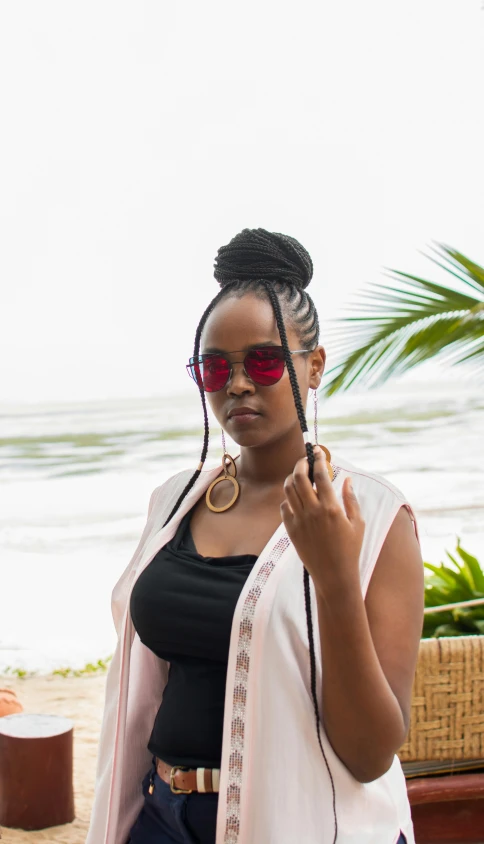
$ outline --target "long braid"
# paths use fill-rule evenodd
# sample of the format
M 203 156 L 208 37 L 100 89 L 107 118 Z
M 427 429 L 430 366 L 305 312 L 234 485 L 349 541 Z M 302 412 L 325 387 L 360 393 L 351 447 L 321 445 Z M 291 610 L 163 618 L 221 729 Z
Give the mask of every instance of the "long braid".
M 303 583 L 309 644 L 311 679 L 311 690 L 316 720 L 316 727 L 320 748 L 323 755 L 332 786 L 335 827 L 335 835 L 332 842 L 336 842 L 337 834 L 337 820 L 335 802 L 335 789 L 332 775 L 322 743 L 320 732 L 320 720 L 316 689 L 316 668 L 309 577 L 307 569 L 303 566 Z M 279 300 L 270 282 L 262 281 L 272 304 L 283 348 L 297 413 L 303 434 L 308 429 L 296 374 L 288 343 Z M 311 484 L 313 483 L 314 453 L 310 442 L 305 443 L 309 467 L 309 477 Z
M 313 274 L 313 265 L 309 254 L 296 239 L 279 233 L 272 233 L 260 228 L 242 230 L 229 243 L 218 250 L 214 275 L 221 285 L 221 289 L 206 309 L 197 328 L 194 346 L 194 356 L 199 354 L 201 334 L 208 317 L 220 300 L 226 295 L 241 297 L 248 291 L 268 296 L 273 308 L 282 345 L 298 418 L 303 434 L 308 431 L 306 419 L 294 366 L 287 339 L 281 306 L 281 301 L 287 310 L 305 348 L 312 349 L 319 339 L 319 323 L 316 309 L 311 298 L 305 289 Z M 337 838 L 336 797 L 334 783 L 321 740 L 319 713 L 316 688 L 316 668 L 309 574 L 303 565 L 303 583 L 308 634 L 311 678 L 311 689 L 319 745 L 325 761 L 332 787 L 335 830 L 333 844 Z M 199 387 L 204 417 L 204 441 L 199 465 L 180 495 L 164 525 L 169 522 L 200 475 L 208 451 L 209 435 L 209 425 L 204 391 Z M 309 468 L 309 480 L 313 483 L 314 455 L 311 443 L 305 442 Z
M 280 305 L 279 301 L 270 282 L 261 280 L 266 290 L 274 311 L 284 353 L 285 360 L 291 385 L 297 413 L 301 428 L 303 434 L 308 431 L 306 416 L 302 402 L 296 372 L 290 351 Z M 311 443 L 307 442 L 305 444 L 309 467 L 309 476 L 312 484 L 313 479 L 314 455 Z
M 204 417 L 204 437 L 202 450 L 199 465 L 185 486 L 163 526 L 166 526 L 177 511 L 182 502 L 188 493 L 192 488 L 200 475 L 207 455 L 209 442 L 209 423 L 204 390 L 199 385 L 199 391 L 201 399 Z M 196 331 L 194 346 L 194 357 L 199 354 L 201 334 L 208 317 L 218 302 L 227 292 L 222 289 L 209 304 L 202 316 Z

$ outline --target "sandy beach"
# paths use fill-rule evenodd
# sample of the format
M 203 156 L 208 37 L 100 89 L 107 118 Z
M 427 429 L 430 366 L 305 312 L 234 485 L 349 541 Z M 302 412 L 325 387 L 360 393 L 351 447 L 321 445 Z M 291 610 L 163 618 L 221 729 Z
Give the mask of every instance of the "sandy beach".
M 97 749 L 103 708 L 106 674 L 90 676 L 64 678 L 56 675 L 39 676 L 19 679 L 0 676 L 0 687 L 13 689 L 24 708 L 24 712 L 61 715 L 74 721 L 74 767 L 73 780 L 76 818 L 70 824 L 29 832 L 17 829 L 1 828 L 1 844 L 35 844 L 45 842 L 52 844 L 84 844 L 87 833 L 93 797 Z

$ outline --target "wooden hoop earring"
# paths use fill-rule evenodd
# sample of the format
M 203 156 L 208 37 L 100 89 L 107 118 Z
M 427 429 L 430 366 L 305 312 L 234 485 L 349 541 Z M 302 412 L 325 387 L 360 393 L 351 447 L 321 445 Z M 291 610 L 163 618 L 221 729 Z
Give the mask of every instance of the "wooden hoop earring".
M 231 475 L 227 474 L 214 480 L 210 485 L 206 493 L 206 503 L 210 510 L 214 512 L 222 512 L 227 510 L 233 506 L 238 497 L 240 490 L 240 486 L 237 480 Z M 224 481 L 230 481 L 234 487 L 234 493 L 229 503 L 221 507 L 217 507 L 212 504 L 210 500 L 210 494 L 214 487 L 219 483 Z
M 223 476 L 216 478 L 209 486 L 206 493 L 206 503 L 210 510 L 214 512 L 222 512 L 227 510 L 233 506 L 239 495 L 240 490 L 240 486 L 236 478 L 237 470 L 235 461 L 229 454 L 225 453 L 223 458 L 224 470 Z M 217 507 L 213 505 L 210 499 L 210 495 L 214 487 L 219 483 L 224 481 L 230 481 L 234 488 L 233 496 L 229 503 L 221 507 Z M 233 474 L 229 472 L 229 468 L 233 470 Z
M 321 445 L 321 443 L 315 443 L 325 453 L 326 457 L 326 468 L 327 468 L 330 481 L 332 481 L 334 477 L 334 471 L 333 466 L 331 462 L 331 455 L 329 449 L 325 445 Z
M 233 458 L 227 453 L 225 453 L 223 461 L 224 463 L 225 469 L 228 474 L 234 478 L 237 476 L 237 469 L 234 458 Z
M 320 444 L 317 445 L 322 449 L 326 456 L 326 464 L 329 476 L 331 482 L 334 477 L 334 471 L 333 467 L 331 463 L 331 456 L 330 452 L 328 448 Z

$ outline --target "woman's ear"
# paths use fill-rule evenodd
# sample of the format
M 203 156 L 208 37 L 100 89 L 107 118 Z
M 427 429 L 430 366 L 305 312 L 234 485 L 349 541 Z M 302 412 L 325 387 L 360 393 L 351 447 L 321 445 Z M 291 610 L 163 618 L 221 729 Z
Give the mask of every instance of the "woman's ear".
M 309 387 L 316 390 L 320 385 L 325 367 L 326 357 L 326 353 L 324 348 L 322 345 L 318 345 L 311 355 L 310 362 L 311 369 L 310 370 L 310 376 Z

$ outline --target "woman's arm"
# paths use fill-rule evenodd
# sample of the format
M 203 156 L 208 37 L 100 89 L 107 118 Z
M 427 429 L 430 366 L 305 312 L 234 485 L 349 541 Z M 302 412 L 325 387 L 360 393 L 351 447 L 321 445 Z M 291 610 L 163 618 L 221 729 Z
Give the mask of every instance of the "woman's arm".
M 419 544 L 407 509 L 403 505 L 398 512 L 387 535 L 373 572 L 365 599 L 362 595 L 359 578 L 355 577 L 352 586 L 346 581 L 344 588 L 328 589 L 328 583 L 319 591 L 317 580 L 313 574 L 317 594 L 318 616 L 324 678 L 323 689 L 323 720 L 327 735 L 335 752 L 358 781 L 369 782 L 383 775 L 391 766 L 396 752 L 405 741 L 409 727 L 412 690 L 423 621 L 424 595 L 424 570 Z

